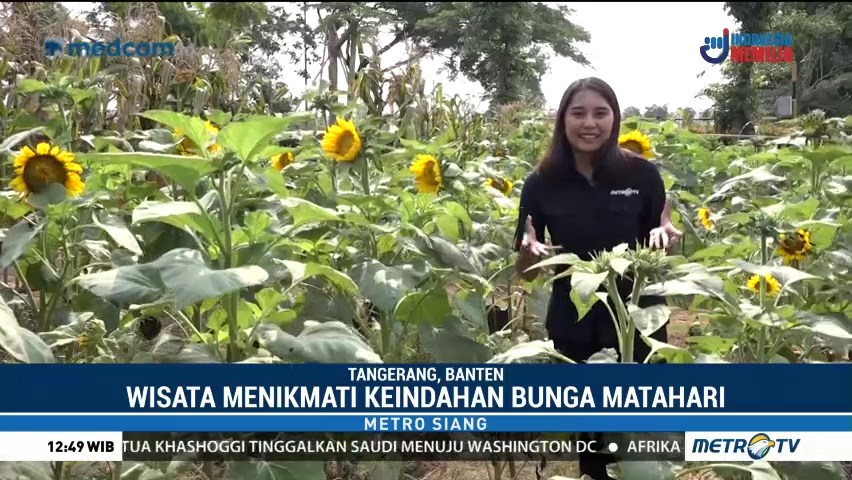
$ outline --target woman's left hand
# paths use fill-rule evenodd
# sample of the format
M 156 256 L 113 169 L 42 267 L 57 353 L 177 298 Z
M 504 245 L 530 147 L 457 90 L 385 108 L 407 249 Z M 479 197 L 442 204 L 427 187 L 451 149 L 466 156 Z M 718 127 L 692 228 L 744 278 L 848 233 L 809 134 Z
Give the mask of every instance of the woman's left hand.
M 683 234 L 669 222 L 659 227 L 652 229 L 650 233 L 650 246 L 653 248 L 662 248 L 668 250 Z

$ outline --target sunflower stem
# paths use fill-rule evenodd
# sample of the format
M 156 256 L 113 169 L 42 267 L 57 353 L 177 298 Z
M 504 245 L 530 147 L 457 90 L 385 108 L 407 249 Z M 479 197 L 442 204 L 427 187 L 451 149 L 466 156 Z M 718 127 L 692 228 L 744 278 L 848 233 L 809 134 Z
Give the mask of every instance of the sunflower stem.
M 360 174 L 362 187 L 365 195 L 370 196 L 369 171 L 369 164 L 367 158 L 363 157 L 361 159 L 361 170 Z
M 765 234 L 761 231 L 761 240 L 760 238 L 761 249 L 760 253 L 761 257 L 761 265 L 763 268 L 767 263 L 767 238 Z M 761 309 L 765 308 L 766 282 L 765 275 L 759 275 L 760 283 L 760 303 Z
M 758 334 L 757 363 L 764 363 L 765 351 L 765 341 L 766 327 L 762 324 L 759 328 Z M 767 291 L 767 284 L 765 274 L 760 275 L 760 305 L 762 310 L 766 308 L 765 300 Z M 761 231 L 761 266 L 765 266 L 768 260 L 767 249 L 767 236 Z

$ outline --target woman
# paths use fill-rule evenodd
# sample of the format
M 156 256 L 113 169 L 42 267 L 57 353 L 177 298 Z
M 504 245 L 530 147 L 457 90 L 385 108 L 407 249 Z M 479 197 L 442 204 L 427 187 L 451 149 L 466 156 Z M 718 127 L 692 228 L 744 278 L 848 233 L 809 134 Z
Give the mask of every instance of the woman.
M 523 185 L 514 248 L 520 252 L 516 265 L 517 269 L 528 282 L 537 276 L 539 270 L 525 271 L 558 247 L 562 253 L 572 253 L 587 261 L 596 252 L 608 250 L 622 243 L 668 247 L 670 240 L 681 235 L 670 223 L 664 184 L 656 166 L 640 156 L 619 147 L 620 109 L 615 94 L 609 85 L 596 77 L 575 81 L 565 92 L 558 110 L 550 148 L 535 171 L 528 176 Z M 617 335 L 609 311 L 602 302 L 597 302 L 581 321 L 577 322 L 577 312 L 570 297 L 570 277 L 555 280 L 547 314 L 546 329 L 557 350 L 579 364 L 604 348 L 618 349 Z M 598 454 L 580 455 L 580 472 L 596 479 L 608 479 L 606 463 L 616 461 L 611 457 Z M 634 361 L 642 363 L 651 351 L 637 334 Z M 665 303 L 665 298 L 643 296 L 640 306 Z M 620 285 L 624 299 L 630 293 L 632 285 L 622 278 Z M 665 325 L 651 336 L 666 342 L 667 331 Z M 545 232 L 549 232 L 553 247 L 545 244 Z

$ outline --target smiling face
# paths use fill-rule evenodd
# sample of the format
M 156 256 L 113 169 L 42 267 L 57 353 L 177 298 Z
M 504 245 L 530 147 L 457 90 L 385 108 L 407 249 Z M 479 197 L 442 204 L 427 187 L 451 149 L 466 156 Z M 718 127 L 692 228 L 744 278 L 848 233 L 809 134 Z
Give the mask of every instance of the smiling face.
M 585 89 L 575 94 L 565 113 L 565 135 L 575 151 L 587 153 L 597 152 L 605 145 L 611 135 L 614 121 L 613 111 L 603 96 L 593 90 Z

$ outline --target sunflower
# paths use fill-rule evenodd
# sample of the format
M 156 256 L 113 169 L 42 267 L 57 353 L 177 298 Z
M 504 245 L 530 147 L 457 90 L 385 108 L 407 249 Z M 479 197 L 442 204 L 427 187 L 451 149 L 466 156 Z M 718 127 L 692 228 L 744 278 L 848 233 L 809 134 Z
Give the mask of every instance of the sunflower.
M 334 160 L 338 162 L 351 162 L 355 160 L 361 149 L 361 139 L 354 123 L 345 119 L 338 117 L 336 124 L 329 127 L 324 136 L 322 142 L 322 150 Z
M 775 296 L 780 292 L 780 284 L 770 273 L 763 276 L 766 284 L 766 291 L 768 295 Z M 747 282 L 747 288 L 755 293 L 760 293 L 760 275 L 752 275 Z
M 712 230 L 714 226 L 713 222 L 711 219 L 711 213 L 710 209 L 706 208 L 699 208 L 698 211 L 697 217 L 699 221 L 704 227 L 707 230 Z
M 485 183 L 488 187 L 494 188 L 507 196 L 511 194 L 513 187 L 513 183 L 507 179 L 500 177 L 502 178 L 488 178 Z
M 653 158 L 653 153 L 651 149 L 650 139 L 637 129 L 626 134 L 619 136 L 618 142 L 621 147 L 641 155 L 647 158 Z
M 213 123 L 208 120 L 205 124 L 205 129 L 211 136 L 215 137 L 219 134 L 219 129 Z M 221 151 L 221 147 L 222 146 L 215 142 L 208 146 L 208 152 L 215 154 Z
M 196 154 L 194 143 L 188 138 L 185 136 L 177 146 L 179 154 L 186 156 L 192 156 Z M 213 123 L 208 120 L 205 124 L 205 131 L 213 137 L 218 136 L 219 130 Z M 215 154 L 221 151 L 221 145 L 214 142 L 207 148 L 208 152 Z M 184 132 L 179 128 L 174 129 L 174 135 L 178 137 L 184 136 Z
M 75 158 L 72 153 L 61 150 L 59 146 L 52 146 L 47 142 L 39 142 L 34 152 L 29 146 L 24 146 L 19 154 L 14 160 L 14 167 L 16 176 L 11 182 L 11 187 L 26 197 L 34 193 L 39 193 L 52 184 L 60 184 L 64 186 L 68 196 L 75 196 L 80 194 L 85 190 L 85 185 L 80 176 L 83 171 L 81 165 L 75 162 Z
M 294 156 L 292 152 L 282 152 L 281 154 L 275 155 L 271 157 L 272 166 L 278 171 L 282 171 L 285 167 L 293 163 L 294 159 Z
M 791 264 L 796 261 L 802 260 L 813 248 L 810 238 L 810 232 L 805 229 L 799 229 L 792 235 L 780 234 L 776 254 L 782 257 L 787 265 Z
M 420 154 L 416 156 L 410 167 L 410 172 L 415 175 L 416 186 L 419 192 L 428 193 L 433 193 L 438 191 L 442 185 L 442 174 L 439 162 L 436 158 L 431 155 Z

